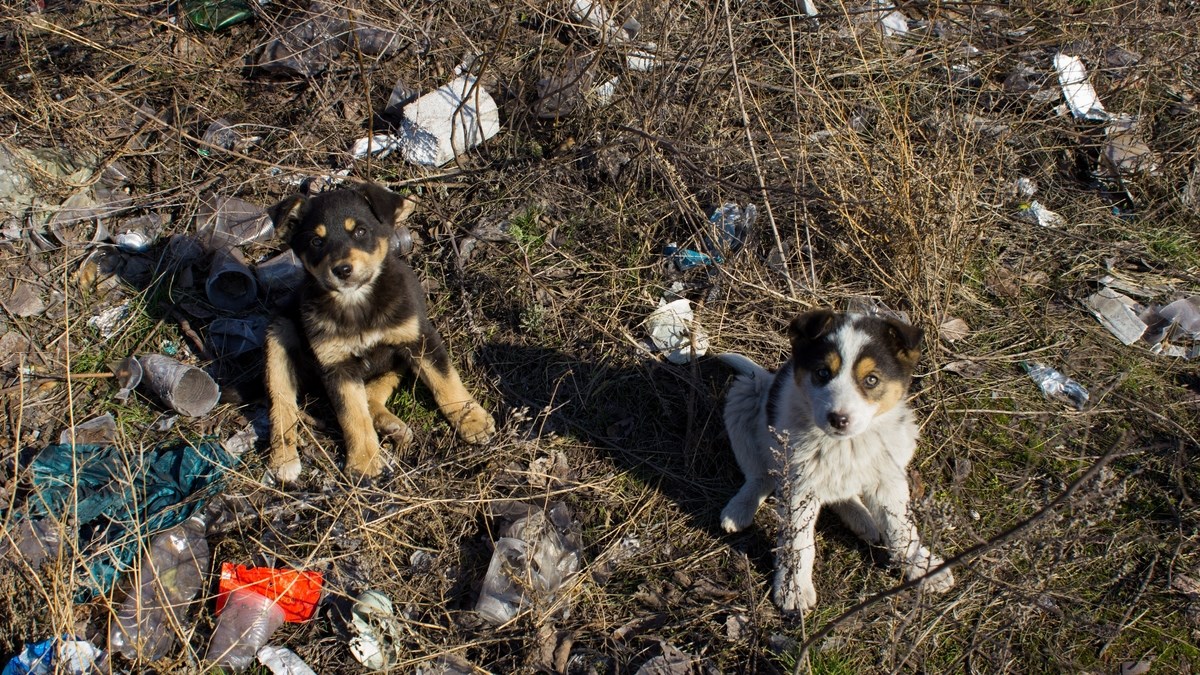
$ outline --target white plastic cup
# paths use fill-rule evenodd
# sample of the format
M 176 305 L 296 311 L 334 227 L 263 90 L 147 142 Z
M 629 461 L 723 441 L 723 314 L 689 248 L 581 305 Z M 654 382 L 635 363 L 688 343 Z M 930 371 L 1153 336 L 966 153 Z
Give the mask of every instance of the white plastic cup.
M 218 618 L 218 622 L 211 639 L 206 659 L 221 667 L 237 672 L 246 669 L 255 661 L 257 652 L 263 647 L 276 629 L 285 622 L 284 612 L 274 600 L 247 589 L 237 589 L 232 591 Z

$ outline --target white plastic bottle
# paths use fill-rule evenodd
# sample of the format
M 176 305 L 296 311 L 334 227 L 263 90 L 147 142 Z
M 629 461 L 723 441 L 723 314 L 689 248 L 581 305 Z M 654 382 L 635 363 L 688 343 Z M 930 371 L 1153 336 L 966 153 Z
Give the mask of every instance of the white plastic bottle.
M 204 517 L 198 514 L 179 525 L 154 536 L 142 559 L 138 586 L 130 592 L 118 610 L 116 618 L 110 625 L 110 647 L 131 659 L 138 657 L 148 660 L 161 659 L 176 644 L 178 629 L 184 625 L 191 604 L 201 588 L 210 563 L 210 553 L 205 536 L 206 528 Z
M 211 639 L 206 659 L 234 672 L 241 671 L 253 664 L 257 651 L 265 645 L 270 636 L 285 620 L 284 612 L 274 600 L 247 589 L 238 589 L 231 592 L 227 601 L 218 618 L 218 622 Z

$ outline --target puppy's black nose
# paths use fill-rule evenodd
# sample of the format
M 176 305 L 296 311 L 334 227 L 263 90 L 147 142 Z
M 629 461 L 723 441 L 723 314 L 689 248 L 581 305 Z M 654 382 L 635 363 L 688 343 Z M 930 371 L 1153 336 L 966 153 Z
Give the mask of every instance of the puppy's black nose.
M 844 430 L 848 427 L 849 421 L 848 415 L 835 412 L 830 412 L 827 417 L 829 424 L 835 429 L 839 430 Z
M 348 278 L 351 274 L 353 269 L 350 264 L 342 264 L 333 268 L 333 274 L 338 278 L 344 280 Z

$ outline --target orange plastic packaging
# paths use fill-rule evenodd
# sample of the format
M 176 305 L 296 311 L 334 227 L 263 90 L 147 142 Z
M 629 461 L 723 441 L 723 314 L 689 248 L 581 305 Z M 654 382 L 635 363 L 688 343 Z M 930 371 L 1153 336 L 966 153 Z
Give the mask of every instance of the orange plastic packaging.
M 234 590 L 244 588 L 275 601 L 284 614 L 286 622 L 302 622 L 312 617 L 320 599 L 324 576 L 319 572 L 259 567 L 253 568 L 226 562 L 222 564 L 216 607 L 218 615 L 222 611 L 230 593 Z

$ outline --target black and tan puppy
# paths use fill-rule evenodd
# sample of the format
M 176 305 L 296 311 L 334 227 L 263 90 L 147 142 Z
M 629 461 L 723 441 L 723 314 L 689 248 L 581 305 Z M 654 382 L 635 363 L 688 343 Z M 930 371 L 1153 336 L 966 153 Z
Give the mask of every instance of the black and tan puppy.
M 290 245 L 308 273 L 294 303 L 273 319 L 266 342 L 266 380 L 271 403 L 271 468 L 280 481 L 294 481 L 300 474 L 301 462 L 296 449 L 301 375 L 314 366 L 336 413 L 347 446 L 347 469 L 371 477 L 382 470 L 379 435 L 391 436 L 401 448 L 412 439 L 406 424 L 385 407 L 398 382 L 400 368 L 412 368 L 431 391 L 440 410 L 467 443 L 484 443 L 494 434 L 494 421 L 463 386 L 440 337 L 427 317 L 423 292 L 411 268 L 389 250 L 396 223 L 410 213 L 414 203 L 375 184 L 367 183 L 310 197 L 299 195 L 285 199 L 270 210 L 278 231 L 289 232 Z

